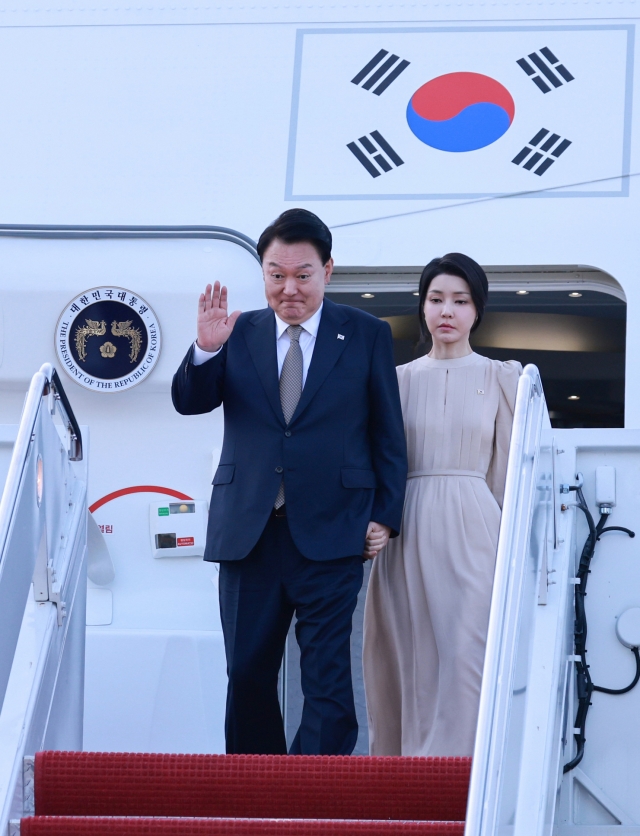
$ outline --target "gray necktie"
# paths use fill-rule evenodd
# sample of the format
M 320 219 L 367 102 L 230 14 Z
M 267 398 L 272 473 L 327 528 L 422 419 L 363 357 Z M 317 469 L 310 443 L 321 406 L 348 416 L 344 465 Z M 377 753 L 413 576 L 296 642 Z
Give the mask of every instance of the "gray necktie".
M 302 326 L 298 325 L 292 325 L 287 328 L 287 332 L 290 338 L 290 345 L 284 360 L 279 383 L 281 405 L 286 424 L 290 422 L 300 399 L 302 391 L 303 373 L 303 357 L 299 342 Z M 282 480 L 274 506 L 278 510 L 284 503 L 284 483 Z

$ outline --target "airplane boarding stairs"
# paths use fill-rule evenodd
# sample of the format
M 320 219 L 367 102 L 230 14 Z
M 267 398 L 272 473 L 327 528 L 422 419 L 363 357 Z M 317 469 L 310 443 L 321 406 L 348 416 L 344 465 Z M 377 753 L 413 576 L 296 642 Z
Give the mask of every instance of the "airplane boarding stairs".
M 640 768 L 639 693 L 594 698 L 584 761 L 564 776 L 562 767 L 576 755 L 573 724 L 576 715 L 573 599 L 576 570 L 576 546 L 588 532 L 575 507 L 576 470 L 584 471 L 584 491 L 593 508 L 594 471 L 603 464 L 616 469 L 620 486 L 615 520 L 629 524 L 640 515 L 640 432 L 622 430 L 551 430 L 537 368 L 528 365 L 519 383 L 508 470 L 473 767 L 469 758 L 407 758 L 179 755 L 82 752 L 82 720 L 86 527 L 86 464 L 79 430 L 54 369 L 45 366 L 33 379 L 16 439 L 0 511 L 0 800 L 0 835 L 93 834 L 237 834 L 378 834 L 405 833 L 525 836 L 640 834 Z M 594 654 L 599 678 L 615 683 L 629 678 L 630 653 L 612 638 L 612 607 L 619 612 L 639 601 L 640 567 L 634 564 L 633 540 L 613 534 L 597 547 L 604 553 L 616 541 L 617 564 L 604 558 L 614 583 L 593 590 Z M 51 418 L 53 404 L 61 406 L 70 449 L 65 450 Z M 5 428 L 0 443 L 12 433 Z

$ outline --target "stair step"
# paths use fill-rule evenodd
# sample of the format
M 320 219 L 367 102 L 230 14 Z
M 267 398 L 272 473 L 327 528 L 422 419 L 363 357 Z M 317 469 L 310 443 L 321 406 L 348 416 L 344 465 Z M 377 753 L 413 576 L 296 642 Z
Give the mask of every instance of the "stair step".
M 341 819 L 460 822 L 465 818 L 471 758 L 441 758 L 235 755 L 186 755 L 66 752 L 38 752 L 35 765 L 35 811 L 37 816 L 140 816 L 287 819 Z
M 423 836 L 464 836 L 464 822 L 432 822 L 373 821 L 288 819 L 284 820 L 245 818 L 129 818 L 45 817 L 37 816 L 21 820 L 21 836 L 157 836 L 248 836 L 351 836 Z

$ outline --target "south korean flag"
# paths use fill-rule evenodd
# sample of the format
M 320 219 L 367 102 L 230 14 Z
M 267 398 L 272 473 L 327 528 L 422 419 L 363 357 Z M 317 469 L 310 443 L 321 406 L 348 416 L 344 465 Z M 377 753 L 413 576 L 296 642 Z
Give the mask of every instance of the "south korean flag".
M 449 199 L 535 192 L 542 196 L 615 196 L 628 194 L 631 116 L 632 33 L 627 25 L 607 26 L 433 28 L 349 30 L 307 30 L 299 33 L 291 124 L 286 196 L 289 200 L 399 199 Z

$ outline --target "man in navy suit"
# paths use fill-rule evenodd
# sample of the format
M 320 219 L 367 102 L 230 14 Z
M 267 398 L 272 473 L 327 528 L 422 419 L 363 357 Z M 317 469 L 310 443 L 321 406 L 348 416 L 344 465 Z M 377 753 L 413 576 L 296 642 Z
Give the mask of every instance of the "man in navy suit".
M 405 439 L 389 325 L 364 312 L 323 299 L 333 269 L 331 232 L 318 217 L 303 209 L 288 210 L 263 232 L 257 247 L 263 268 L 268 309 L 227 314 L 227 290 L 215 281 L 199 298 L 197 337 L 173 379 L 173 404 L 180 414 L 204 414 L 224 404 L 224 441 L 211 499 L 205 560 L 220 562 L 220 604 L 229 679 L 225 725 L 227 753 L 286 754 L 284 727 L 277 696 L 277 681 L 288 629 L 295 612 L 304 704 L 301 723 L 289 752 L 296 754 L 351 754 L 358 735 L 351 679 L 350 646 L 352 619 L 363 577 L 363 558 L 372 559 L 400 529 L 407 471 Z

